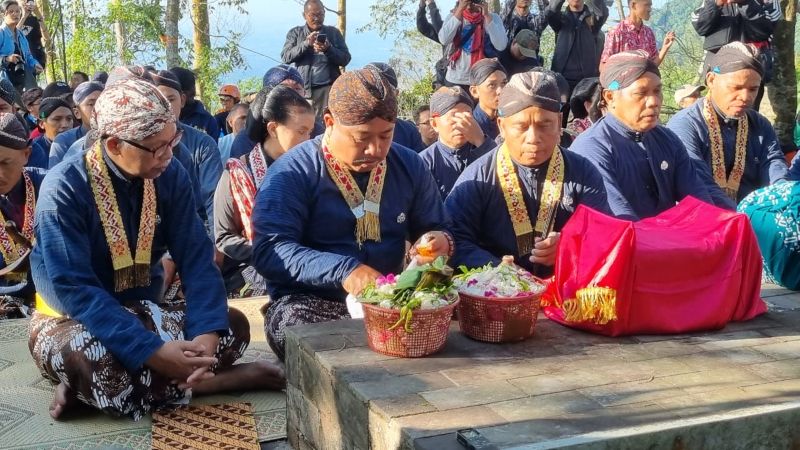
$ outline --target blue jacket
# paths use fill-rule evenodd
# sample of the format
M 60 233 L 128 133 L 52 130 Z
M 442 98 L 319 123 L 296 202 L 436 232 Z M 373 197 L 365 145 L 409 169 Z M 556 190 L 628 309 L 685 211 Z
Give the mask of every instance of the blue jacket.
M 46 169 L 49 167 L 49 155 L 52 142 L 43 134 L 33 140 L 32 145 L 31 143 L 32 150 L 26 167 L 36 167 Z
M 49 168 L 53 168 L 57 164 L 63 160 L 71 146 L 77 141 L 85 136 L 88 130 L 82 125 L 57 135 L 51 144 L 49 154 Z
M 4 205 L 0 203 L 0 209 L 5 220 L 9 220 L 13 217 L 11 209 L 14 209 L 16 214 L 23 219 L 14 221 L 16 222 L 24 221 L 24 215 L 25 193 L 24 180 L 20 179 L 18 183 L 6 196 L 10 204 Z M 35 290 L 31 274 L 29 271 L 27 278 L 23 282 L 10 281 L 4 278 L 0 278 L 0 295 L 7 295 L 19 298 L 28 299 L 32 299 L 35 292 Z M 30 177 L 33 184 L 36 198 L 38 198 L 42 182 L 47 172 L 44 169 L 27 167 L 23 169 Z M 0 267 L 5 267 L 7 263 L 0 254 Z M 22 230 L 23 223 L 17 223 L 18 230 Z
M 497 144 L 492 140 L 487 137 L 481 147 L 475 147 L 471 144 L 467 144 L 459 149 L 452 149 L 444 144 L 439 140 L 419 154 L 426 166 L 431 172 L 438 187 L 443 199 L 447 197 L 456 181 L 465 169 L 472 163 L 493 149 Z
M 187 103 L 182 110 L 180 116 L 180 121 L 185 124 L 204 132 L 212 138 L 216 142 L 220 134 L 216 119 L 207 111 L 200 100 L 195 100 L 191 103 Z
M 121 307 L 125 302 L 147 300 L 159 303 L 163 283 L 162 256 L 168 251 L 176 263 L 187 299 L 186 318 L 184 329 L 186 340 L 209 332 L 227 333 L 228 325 L 226 294 L 221 274 L 214 263 L 214 248 L 195 212 L 187 174 L 178 161 L 172 161 L 164 173 L 155 180 L 158 213 L 152 249 L 150 285 L 115 292 L 111 255 L 82 158 L 70 158 L 53 169 L 43 183 L 36 211 L 35 244 L 31 257 L 33 278 L 38 291 L 52 308 L 79 322 L 94 336 L 130 371 L 136 372 L 164 342 L 159 335 L 146 329 L 138 318 Z M 131 246 L 135 248 L 143 196 L 143 184 L 141 179 L 128 180 L 106 156 L 105 162 L 108 166 L 126 235 Z
M 418 153 L 425 149 L 420 133 L 416 125 L 412 122 L 407 120 L 397 119 L 395 126 L 393 138 L 393 142 L 397 143 Z
M 0 65 L 3 69 L 7 69 L 7 62 L 3 59 L 7 56 L 14 54 L 15 47 L 14 40 L 14 36 L 12 31 L 4 22 L 0 27 L 0 58 L 2 62 Z M 30 51 L 30 47 L 26 37 L 21 31 L 17 30 L 17 36 L 19 43 L 22 56 L 24 58 L 26 70 L 33 74 L 34 68 L 39 63 Z M 2 70 L 3 76 L 5 76 L 5 70 Z
M 764 116 L 753 110 L 747 110 L 746 115 L 749 125 L 744 171 L 737 195 L 737 203 L 754 190 L 786 179 L 788 168 L 774 129 Z M 708 128 L 703 115 L 706 99 L 701 99 L 688 108 L 682 110 L 672 117 L 666 126 L 677 135 L 686 148 L 690 157 L 702 163 L 701 166 L 708 171 L 706 175 L 712 178 L 710 141 Z M 727 124 L 718 116 L 723 143 L 724 159 L 727 175 L 729 175 L 734 163 L 737 131 L 738 127 L 736 123 Z M 716 204 L 720 204 L 720 199 L 714 198 Z
M 330 300 L 344 301 L 346 296 L 342 283 L 358 265 L 363 263 L 384 274 L 402 271 L 407 239 L 414 243 L 423 233 L 434 230 L 449 230 L 450 226 L 442 201 L 432 178 L 417 154 L 410 150 L 394 144 L 389 152 L 380 209 L 381 242 L 367 241 L 360 247 L 355 239 L 356 219 L 327 170 L 320 148 L 321 138 L 301 143 L 271 165 L 256 197 L 252 219 L 254 234 L 252 265 L 267 279 L 270 297 L 274 299 L 297 293 L 311 294 Z M 360 190 L 365 191 L 369 173 L 355 175 Z
M 186 148 L 191 156 L 194 173 L 190 178 L 198 179 L 200 199 L 205 207 L 205 214 L 204 221 L 209 236 L 213 236 L 213 200 L 215 191 L 223 170 L 222 162 L 216 142 L 209 136 L 201 131 L 181 122 L 180 126 L 184 133 L 181 142 Z

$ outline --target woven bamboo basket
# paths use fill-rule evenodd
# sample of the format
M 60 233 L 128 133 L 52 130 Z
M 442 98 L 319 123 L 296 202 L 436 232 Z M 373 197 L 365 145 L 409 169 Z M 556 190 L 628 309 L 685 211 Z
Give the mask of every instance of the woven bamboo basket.
M 453 312 L 459 302 L 457 298 L 454 303 L 435 309 L 418 309 L 413 311 L 410 328 L 411 332 L 406 332 L 402 324 L 393 329 L 389 330 L 400 318 L 400 311 L 396 309 L 385 308 L 370 304 L 362 304 L 364 312 L 364 319 L 369 347 L 374 351 L 385 355 L 408 358 L 423 357 L 440 351 L 445 345 Z
M 499 343 L 521 341 L 533 336 L 540 306 L 541 293 L 523 297 L 516 297 L 508 298 L 475 296 L 460 292 L 460 299 L 458 313 L 460 329 L 471 338 L 486 342 Z

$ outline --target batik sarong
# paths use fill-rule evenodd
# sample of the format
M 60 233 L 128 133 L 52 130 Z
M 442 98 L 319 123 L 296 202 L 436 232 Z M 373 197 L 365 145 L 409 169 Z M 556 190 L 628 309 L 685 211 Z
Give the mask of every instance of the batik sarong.
M 265 332 L 268 343 L 276 355 L 283 361 L 285 357 L 285 328 L 290 326 L 326 322 L 350 318 L 347 308 L 345 303 L 324 299 L 316 296 L 303 294 L 295 294 L 282 297 L 268 304 L 262 311 L 265 316 Z
M 146 367 L 137 373 L 131 373 L 81 324 L 67 317 L 52 317 L 39 313 L 34 313 L 29 327 L 29 348 L 34 360 L 43 376 L 56 383 L 65 383 L 77 396 L 80 401 L 113 416 L 126 416 L 138 420 L 152 411 L 187 403 L 191 396 L 191 391 L 181 389 L 169 379 Z M 185 304 L 159 305 L 149 301 L 141 301 L 126 305 L 125 309 L 136 316 L 148 330 L 156 332 L 165 340 L 184 340 Z M 240 311 L 230 308 L 229 313 L 230 327 L 228 335 L 220 338 L 216 355 L 218 363 L 212 370 L 228 368 L 242 356 L 250 341 L 248 320 Z
M 792 290 L 800 290 L 800 182 L 782 182 L 756 190 L 743 199 L 737 209 L 749 217 L 759 244 L 763 258 L 765 279 Z

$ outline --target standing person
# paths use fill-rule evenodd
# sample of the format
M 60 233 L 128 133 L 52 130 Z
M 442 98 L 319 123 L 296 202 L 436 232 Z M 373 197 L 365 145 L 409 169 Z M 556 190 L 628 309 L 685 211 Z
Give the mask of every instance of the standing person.
M 219 128 L 215 119 L 206 109 L 202 102 L 196 98 L 196 77 L 193 71 L 180 67 L 174 67 L 169 70 L 176 76 L 180 83 L 182 88 L 182 93 L 184 100 L 180 115 L 180 121 L 184 124 L 204 132 L 216 142 L 219 136 Z
M 69 86 L 73 91 L 81 84 L 90 81 L 89 75 L 84 72 L 80 71 L 74 71 L 70 79 Z
M 46 66 L 46 52 L 43 43 L 44 36 L 49 36 L 37 4 L 34 0 L 27 0 L 22 10 L 23 14 L 21 19 L 22 25 L 20 29 L 26 37 L 28 41 L 31 53 L 44 69 Z
M 504 255 L 513 255 L 518 265 L 541 276 L 551 276 L 561 230 L 580 204 L 604 213 L 610 212 L 601 175 L 585 158 L 558 145 L 561 134 L 561 94 L 553 71 L 515 74 L 499 96 L 502 114 L 499 120 L 505 143 L 472 163 L 462 174 L 444 203 L 453 220 L 453 231 L 456 247 L 452 262 L 454 266 L 480 267 L 490 263 L 497 264 Z
M 469 91 L 469 70 L 474 64 L 483 59 L 497 57 L 506 47 L 508 43 L 508 38 L 500 16 L 490 12 L 488 5 L 485 1 L 478 3 L 468 0 L 459 0 L 457 6 L 447 17 L 439 33 L 440 42 L 447 47 L 448 63 L 446 78 L 448 85 L 462 87 L 465 91 Z
M 500 61 L 506 70 L 509 77 L 515 74 L 527 72 L 534 68 L 543 66 L 545 60 L 539 55 L 540 41 L 533 31 L 526 29 L 521 29 L 511 42 L 506 51 L 502 52 L 500 56 Z
M 253 265 L 267 280 L 271 301 L 265 312 L 265 330 L 269 344 L 279 358 L 285 359 L 285 328 L 299 324 L 325 322 L 349 317 L 345 302 L 347 294 L 358 295 L 368 284 L 384 274 L 400 272 L 405 262 L 406 241 L 430 243 L 435 256 L 451 254 L 450 224 L 433 180 L 417 154 L 391 142 L 397 112 L 397 98 L 389 83 L 373 68 L 345 72 L 331 88 L 329 111 L 325 114 L 326 134 L 322 137 L 307 141 L 284 155 L 271 167 L 256 197 L 252 220 L 254 233 Z M 416 253 L 416 243 L 410 253 Z
M 26 87 L 32 87 L 36 86 L 35 76 L 42 72 L 43 68 L 31 52 L 27 38 L 17 28 L 20 23 L 22 11 L 17 1 L 13 0 L 4 0 L 0 5 L 0 12 L 3 16 L 4 23 L 0 28 L 0 66 L 2 70 L 1 76 L 9 80 L 20 95 Z
M 560 73 L 568 81 L 571 92 L 583 78 L 595 77 L 599 76 L 599 62 L 602 46 L 598 45 L 598 37 L 610 11 L 603 0 L 592 0 L 592 8 L 585 4 L 583 0 L 567 0 L 568 6 L 566 10 L 562 10 L 565 0 L 557 0 L 550 3 L 547 9 L 547 16 L 549 24 L 556 34 L 555 50 L 551 67 L 553 71 Z M 562 126 L 566 126 L 570 108 L 566 108 L 562 115 Z
M 281 56 L 284 63 L 295 65 L 305 81 L 306 98 L 310 100 L 318 118 L 321 118 L 327 106 L 329 93 L 333 83 L 341 74 L 341 68 L 349 64 L 351 57 L 343 36 L 337 28 L 324 25 L 325 13 L 325 8 L 321 0 L 305 0 L 303 16 L 307 24 L 295 27 L 288 32 Z
M 101 83 L 89 81 L 91 82 L 85 82 L 77 86 L 73 94 L 73 100 L 79 113 L 78 117 L 81 122 L 80 126 L 71 129 L 58 135 L 54 140 L 50 148 L 49 157 L 49 163 L 48 167 L 51 168 L 62 161 L 70 147 L 77 141 L 85 136 L 91 130 L 91 120 L 94 109 L 94 104 L 105 86 Z
M 34 242 L 34 215 L 36 202 L 45 171 L 38 168 L 25 167 L 31 152 L 27 130 L 17 116 L 11 113 L 0 113 L 0 221 L 3 225 L 0 229 L 0 253 L 2 266 L 6 267 L 19 260 L 30 247 L 30 242 Z M 27 317 L 34 302 L 35 289 L 29 271 L 22 270 L 12 272 L 0 278 L 0 320 L 5 319 Z M 20 242 L 12 237 L 5 225 L 9 221 L 13 222 L 16 230 L 28 243 Z
M 215 244 L 218 251 L 224 255 L 220 266 L 229 297 L 257 296 L 266 295 L 266 283 L 251 265 L 253 230 L 251 218 L 256 193 L 274 162 L 292 148 L 310 139 L 314 126 L 314 111 L 305 99 L 289 87 L 279 85 L 272 88 L 262 88 L 251 107 L 254 117 L 261 119 L 252 122 L 246 131 L 254 141 L 258 142 L 250 153 L 237 159 L 226 159 L 226 169 L 223 173 L 214 195 L 214 222 Z
M 600 61 L 601 72 L 608 58 L 617 53 L 630 50 L 644 50 L 657 65 L 661 65 L 675 40 L 675 34 L 672 30 L 666 34 L 661 50 L 657 50 L 654 31 L 643 23 L 651 18 L 652 0 L 628 0 L 630 14 L 606 33 L 604 46 Z
M 667 125 L 680 139 L 691 157 L 699 162 L 727 196 L 737 204 L 754 190 L 786 180 L 788 168 L 774 129 L 768 120 L 752 108 L 764 70 L 754 47 L 737 42 L 723 46 L 710 60 L 711 68 L 706 76 L 708 96 L 673 116 Z
M 438 138 L 438 134 L 431 124 L 431 118 L 430 107 L 428 104 L 419 106 L 415 111 L 414 116 L 415 123 L 416 123 L 424 145 L 427 147 L 433 144 Z
M 30 322 L 29 349 L 39 370 L 58 385 L 49 413 L 56 420 L 80 402 L 111 415 L 140 419 L 153 410 L 187 402 L 193 395 L 211 394 L 234 389 L 282 388 L 285 383 L 281 369 L 263 362 L 234 365 L 249 345 L 249 327 L 245 315 L 227 307 L 223 282 L 213 260 L 213 248 L 196 213 L 186 172 L 171 156 L 179 135 L 170 105 L 154 86 L 142 80 L 128 79 L 111 83 L 95 103 L 96 130 L 101 137 L 82 158 L 69 159 L 57 167 L 43 184 L 36 211 L 35 244 L 31 257 L 31 268 L 38 292 L 37 310 Z M 165 305 L 161 295 L 162 283 L 161 256 L 168 251 L 175 259 L 183 277 L 187 301 Z
M 503 8 L 502 19 L 510 41 L 522 30 L 526 29 L 532 31 L 538 40 L 547 26 L 546 9 L 550 1 L 546 0 L 536 0 L 532 2 L 531 0 L 507 0 Z
M 424 151 L 420 155 L 425 165 L 430 171 L 441 193 L 442 199 L 446 198 L 461 173 L 473 162 L 495 147 L 495 142 L 487 137 L 473 116 L 474 105 L 469 95 L 459 87 L 443 87 L 436 91 L 431 98 L 430 108 L 431 112 L 431 125 L 438 133 L 438 140 Z
M 221 106 L 221 110 L 217 112 L 214 117 L 220 130 L 220 137 L 225 136 L 231 132 L 227 129 L 227 120 L 228 114 L 235 105 L 239 104 L 241 98 L 240 89 L 235 85 L 227 84 L 220 87 L 218 95 Z
M 45 169 L 49 168 L 49 157 L 52 144 L 57 136 L 72 129 L 74 117 L 72 109 L 66 101 L 59 98 L 52 97 L 43 99 L 40 106 L 39 115 L 39 121 L 44 133 L 32 142 L 32 153 L 28 162 L 28 167 L 37 167 Z
M 416 15 L 416 26 L 418 31 L 424 36 L 440 45 L 439 35 L 438 35 L 443 25 L 441 15 L 435 0 L 420 0 Z M 433 83 L 434 90 L 444 86 L 447 67 L 447 61 L 446 48 L 442 46 L 443 56 L 435 65 L 435 79 Z M 430 15 L 430 22 L 426 14 L 426 6 L 427 11 Z
M 477 103 L 473 111 L 473 117 L 480 126 L 484 134 L 491 140 L 495 140 L 499 134 L 499 129 L 497 124 L 499 95 L 506 84 L 508 79 L 507 71 L 496 58 L 487 58 L 476 63 L 470 70 L 470 93 Z
M 245 129 L 246 122 L 249 109 L 249 105 L 244 103 L 237 103 L 229 112 L 226 119 L 226 127 L 230 133 L 222 137 L 221 137 L 218 143 L 218 147 L 222 162 L 227 161 L 230 157 L 231 148 L 237 135 Z
M 700 36 L 704 38 L 703 48 L 707 53 L 703 71 L 707 70 L 708 66 L 707 60 L 723 46 L 736 41 L 752 44 L 759 49 L 759 56 L 765 68 L 765 73 L 754 104 L 757 111 L 764 93 L 764 85 L 770 82 L 773 74 L 774 54 L 770 41 L 778 21 L 784 17 L 779 1 L 771 0 L 704 0 L 701 6 L 695 10 L 691 17 L 692 25 Z
M 712 191 L 721 189 L 705 176 L 702 167 L 689 157 L 680 139 L 670 130 L 658 123 L 662 102 L 662 86 L 658 67 L 644 51 L 620 52 L 609 58 L 606 68 L 600 77 L 604 100 L 608 106 L 608 114 L 576 138 L 569 149 L 587 158 L 601 174 L 608 196 L 609 205 L 614 216 L 634 221 L 658 215 L 689 195 L 713 205 Z M 729 201 L 719 207 L 735 210 L 733 202 Z

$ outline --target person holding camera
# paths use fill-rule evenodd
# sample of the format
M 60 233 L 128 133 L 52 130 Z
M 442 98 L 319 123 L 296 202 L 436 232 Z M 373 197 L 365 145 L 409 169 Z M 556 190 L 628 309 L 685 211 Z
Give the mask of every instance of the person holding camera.
M 31 53 L 44 69 L 46 66 L 46 52 L 42 41 L 49 38 L 43 16 L 34 0 L 27 0 L 24 5 L 18 28 L 25 36 L 28 41 Z
M 341 75 L 341 68 L 349 64 L 351 57 L 343 36 L 337 28 L 330 26 L 323 25 L 325 14 L 325 8 L 320 0 L 307 0 L 304 5 L 303 16 L 307 24 L 292 28 L 288 33 L 281 55 L 284 63 L 293 65 L 297 68 L 305 82 L 305 90 L 306 98 L 310 100 L 314 109 L 317 118 L 321 118 L 328 103 L 328 98 L 332 83 Z
M 5 0 L 0 5 L 0 11 L 3 15 L 4 22 L 0 29 L 0 66 L 2 70 L 0 76 L 8 79 L 14 86 L 20 95 L 25 87 L 35 87 L 35 76 L 44 70 L 32 54 L 26 36 L 16 28 L 21 23 L 22 10 L 16 0 Z

